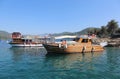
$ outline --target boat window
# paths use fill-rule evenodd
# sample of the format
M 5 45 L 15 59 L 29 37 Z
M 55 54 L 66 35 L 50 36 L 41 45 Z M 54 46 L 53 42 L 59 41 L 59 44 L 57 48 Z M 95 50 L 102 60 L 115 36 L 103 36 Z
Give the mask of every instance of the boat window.
M 92 42 L 91 38 L 90 40 L 89 38 L 89 42 Z
M 32 40 L 29 40 L 29 42 L 32 42 Z
M 21 42 L 21 40 L 19 39 L 13 39 L 14 42 Z
M 27 42 L 29 42 L 28 38 L 26 41 Z
M 88 39 L 84 39 L 83 38 L 82 43 L 87 43 L 88 41 Z
M 74 38 L 73 41 L 77 41 L 75 42 L 79 41 L 80 38 Z
M 61 42 L 61 40 L 71 41 L 75 41 L 75 38 L 64 38 L 60 39 L 55 39 L 56 42 Z
M 22 39 L 22 43 L 23 42 L 26 40 Z

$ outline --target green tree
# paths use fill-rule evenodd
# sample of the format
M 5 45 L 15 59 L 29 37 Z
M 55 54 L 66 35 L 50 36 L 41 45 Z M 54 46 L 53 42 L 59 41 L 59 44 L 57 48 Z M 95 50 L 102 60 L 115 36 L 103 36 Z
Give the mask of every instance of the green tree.
M 120 34 L 120 28 L 117 28 L 119 29 L 115 32 L 118 33 Z
M 108 37 L 108 34 L 106 26 L 101 26 L 101 28 L 99 36 L 102 37 Z
M 118 22 L 114 21 L 116 20 L 112 20 L 109 22 L 108 23 L 106 27 L 107 27 L 107 30 L 110 35 L 110 36 L 114 34 L 117 30 L 118 28 Z
M 91 35 L 94 34 L 98 35 L 100 31 L 100 28 L 89 28 L 87 32 L 87 33 Z
M 94 28 L 94 34 L 98 35 L 100 31 L 100 28 Z

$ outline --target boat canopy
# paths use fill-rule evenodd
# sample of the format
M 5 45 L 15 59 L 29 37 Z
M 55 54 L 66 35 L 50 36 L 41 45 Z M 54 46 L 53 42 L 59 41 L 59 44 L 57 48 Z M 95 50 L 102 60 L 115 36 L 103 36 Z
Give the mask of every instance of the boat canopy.
M 22 40 L 23 39 L 33 39 L 32 36 L 28 36 L 30 35 L 26 36 L 23 36 Z
M 59 36 L 55 37 L 55 39 L 59 39 L 70 38 L 76 38 L 78 36 L 72 36 L 66 35 L 64 36 Z

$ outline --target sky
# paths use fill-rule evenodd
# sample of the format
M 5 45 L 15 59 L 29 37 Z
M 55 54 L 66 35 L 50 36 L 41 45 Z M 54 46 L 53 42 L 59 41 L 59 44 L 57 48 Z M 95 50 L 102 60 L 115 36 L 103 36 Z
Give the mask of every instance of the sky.
M 117 21 L 119 24 L 120 26 L 120 0 L 0 0 L 0 30 L 3 30 L 11 33 L 14 32 L 20 32 L 24 34 L 37 34 L 52 33 L 71 32 L 75 32 L 80 31 L 88 27 L 100 27 L 107 24 L 109 21 L 113 19 Z

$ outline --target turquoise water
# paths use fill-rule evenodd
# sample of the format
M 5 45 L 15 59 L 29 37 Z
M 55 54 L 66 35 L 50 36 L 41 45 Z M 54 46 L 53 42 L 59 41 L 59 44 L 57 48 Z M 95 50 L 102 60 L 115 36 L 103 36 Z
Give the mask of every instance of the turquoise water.
M 89 53 L 81 54 L 54 54 L 56 55 L 50 54 L 46 54 L 46 50 L 43 48 L 32 48 L 26 47 L 28 48 L 19 47 L 21 48 L 16 47 L 12 47 L 7 44 L 3 42 L 1 43 L 0 44 L 0 79 L 120 79 L 120 48 L 106 48 L 106 50 L 102 52 Z

